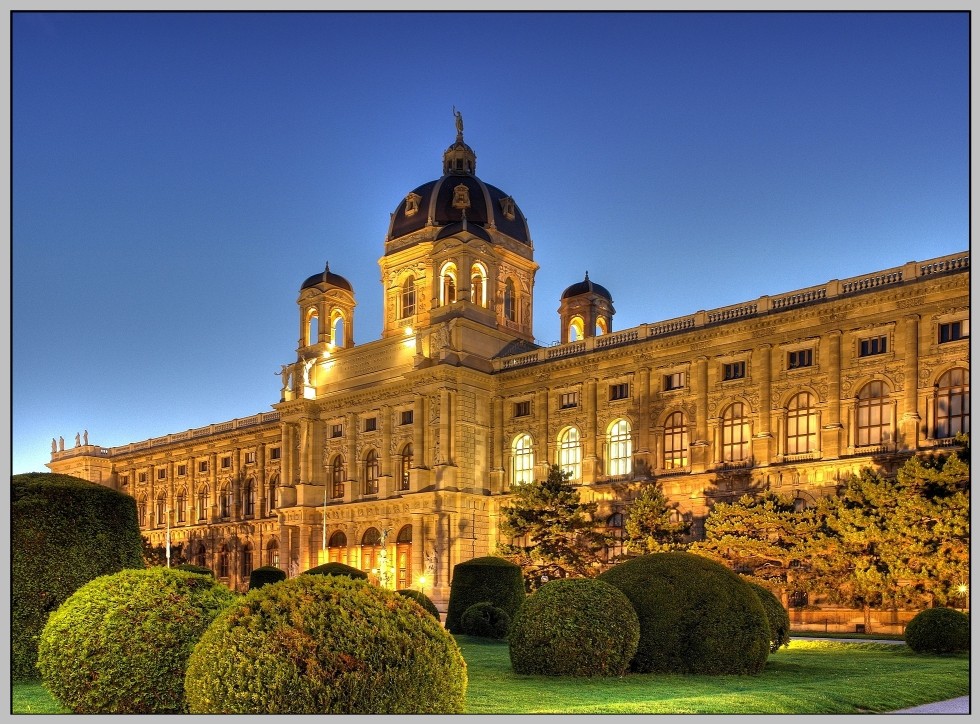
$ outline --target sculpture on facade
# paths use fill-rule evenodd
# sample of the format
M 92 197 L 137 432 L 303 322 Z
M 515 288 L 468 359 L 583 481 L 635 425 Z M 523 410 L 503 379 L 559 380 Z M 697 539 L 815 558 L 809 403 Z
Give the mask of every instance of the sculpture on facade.
M 87 446 L 89 445 L 87 429 L 83 431 L 83 445 Z
M 458 136 L 462 136 L 463 132 L 463 121 L 461 113 L 455 109 L 455 106 L 453 106 L 453 113 L 455 117 L 455 123 Z
M 75 441 L 75 447 L 79 447 L 81 444 L 80 438 L 80 434 L 76 432 Z
M 52 438 L 51 445 L 51 452 L 53 453 L 57 452 L 57 440 L 54 438 Z

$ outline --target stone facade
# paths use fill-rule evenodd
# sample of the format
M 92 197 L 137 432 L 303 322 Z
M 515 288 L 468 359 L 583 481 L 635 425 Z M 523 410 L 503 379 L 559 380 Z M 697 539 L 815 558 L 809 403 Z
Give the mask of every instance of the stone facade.
M 694 536 L 714 501 L 731 499 L 746 490 L 768 489 L 805 499 L 830 491 L 841 476 L 872 464 L 893 472 L 912 452 L 948 446 L 957 430 L 969 431 L 969 254 L 964 252 L 614 332 L 612 300 L 606 289 L 587 280 L 569 288 L 561 299 L 562 344 L 539 348 L 531 336 L 534 260 L 527 226 L 513 199 L 475 177 L 475 157 L 460 134 L 444 156 L 444 176 L 409 193 L 394 213 L 381 264 L 385 314 L 382 338 L 356 346 L 353 340 L 355 294 L 346 280 L 327 269 L 305 281 L 297 299 L 300 331 L 295 360 L 283 366 L 280 400 L 269 412 L 114 448 L 85 445 L 53 452 L 48 467 L 124 491 L 136 497 L 145 535 L 158 546 L 169 536 L 193 562 L 209 566 L 232 587 L 246 588 L 250 569 L 272 563 L 294 575 L 322 562 L 336 559 L 369 571 L 388 586 L 420 588 L 445 610 L 453 565 L 495 551 L 499 510 L 511 487 L 560 463 L 615 530 L 640 484 L 655 480 L 693 523 Z

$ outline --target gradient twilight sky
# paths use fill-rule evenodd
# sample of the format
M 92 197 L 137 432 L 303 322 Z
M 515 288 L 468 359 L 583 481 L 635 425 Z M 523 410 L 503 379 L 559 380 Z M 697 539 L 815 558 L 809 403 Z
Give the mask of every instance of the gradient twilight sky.
M 391 212 L 410 190 L 441 175 L 442 153 L 455 139 L 452 105 L 463 112 L 466 141 L 477 153 L 477 176 L 511 194 L 526 215 L 536 249 L 535 336 L 545 345 L 559 338 L 557 306 L 562 290 L 588 273 L 614 295 L 616 330 L 965 250 L 969 247 L 969 16 L 964 13 L 67 13 L 17 13 L 12 16 L 12 285 L 12 472 L 45 470 L 52 437 L 64 436 L 67 449 L 84 428 L 93 444 L 112 446 L 266 411 L 279 399 L 279 365 L 296 359 L 299 284 L 325 265 L 350 280 L 356 293 L 355 342 L 379 338 L 383 311 L 378 262 Z

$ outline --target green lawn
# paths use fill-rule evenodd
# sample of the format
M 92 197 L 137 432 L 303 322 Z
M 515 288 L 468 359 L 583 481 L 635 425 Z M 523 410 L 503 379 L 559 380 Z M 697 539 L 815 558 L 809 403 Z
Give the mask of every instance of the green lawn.
M 583 679 L 517 675 L 511 671 L 507 644 L 460 636 L 458 640 L 468 667 L 469 684 L 467 698 L 467 712 L 480 714 L 563 713 L 824 713 L 843 714 L 885 712 L 969 694 L 969 658 L 966 654 L 949 657 L 915 655 L 904 645 L 864 643 L 856 644 L 794 640 L 789 647 L 771 655 L 764 672 L 758 676 L 723 676 L 633 675 L 612 679 Z M 63 711 L 40 684 L 18 684 L 13 687 L 12 713 L 58 713 Z

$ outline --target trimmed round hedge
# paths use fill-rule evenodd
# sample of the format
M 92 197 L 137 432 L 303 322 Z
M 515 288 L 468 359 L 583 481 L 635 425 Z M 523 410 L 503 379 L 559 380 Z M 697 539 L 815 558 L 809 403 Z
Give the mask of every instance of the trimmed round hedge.
M 77 590 L 50 618 L 40 637 L 38 665 L 45 686 L 61 703 L 76 713 L 128 714 L 185 713 L 184 673 L 193 645 L 222 609 L 233 603 L 238 596 L 210 577 L 158 567 L 144 570 L 127 570 L 95 579 Z
M 937 607 L 921 610 L 906 626 L 904 637 L 907 645 L 916 653 L 947 654 L 970 650 L 970 636 L 969 617 L 964 613 L 954 609 L 945 607 Z
M 425 610 L 435 617 L 436 621 L 440 621 L 440 613 L 430 598 L 426 596 L 420 591 L 413 589 L 400 589 L 395 592 L 414 601 L 421 605 Z
M 463 613 L 475 603 L 488 602 L 501 609 L 512 619 L 526 598 L 524 583 L 520 567 L 500 557 L 486 556 L 454 565 L 445 626 L 451 633 L 462 633 L 461 620 Z
M 207 567 L 186 563 L 188 564 L 181 564 L 175 567 L 178 570 L 182 570 L 187 572 L 200 574 L 215 577 L 213 570 Z
M 774 653 L 781 647 L 790 645 L 790 624 L 789 615 L 779 599 L 770 591 L 764 587 L 751 581 L 745 581 L 756 594 L 765 611 L 770 628 L 771 639 L 770 644 L 770 652 Z
M 540 674 L 556 676 L 621 676 L 626 672 L 637 650 L 640 634 L 639 620 L 628 598 L 614 586 L 595 579 L 559 579 L 545 584 L 527 599 L 514 619 L 509 638 L 509 655 L 514 672 L 521 674 Z
M 488 602 L 479 602 L 469 607 L 462 615 L 460 626 L 463 634 L 484 638 L 499 639 L 507 638 L 511 623 L 511 618 L 505 611 Z
M 638 673 L 661 672 L 708 674 L 754 674 L 762 671 L 769 654 L 770 632 L 765 612 L 757 596 L 739 576 L 715 561 L 689 553 L 669 552 L 640 556 L 617 565 L 600 575 L 599 579 L 614 586 L 624 593 L 634 607 L 640 623 L 640 638 L 637 652 L 631 664 L 631 670 Z
M 25 473 L 11 477 L 11 673 L 14 681 L 38 678 L 36 663 L 39 636 L 50 614 L 82 585 L 98 577 L 124 569 L 143 569 L 142 546 L 135 500 L 130 496 L 73 476 L 48 473 Z
M 303 575 L 326 575 L 345 576 L 356 579 L 368 579 L 367 573 L 351 566 L 337 562 L 330 562 L 315 567 L 305 571 Z
M 285 571 L 274 566 L 262 566 L 252 570 L 249 577 L 249 590 L 262 587 L 262 586 L 275 583 L 286 579 L 287 575 Z
M 304 575 L 252 591 L 217 618 L 201 638 L 190 658 L 185 681 L 190 713 L 257 714 L 302 714 L 311 713 L 364 714 L 462 713 L 467 682 L 465 663 L 454 639 L 424 610 L 404 597 L 364 581 L 343 576 Z

